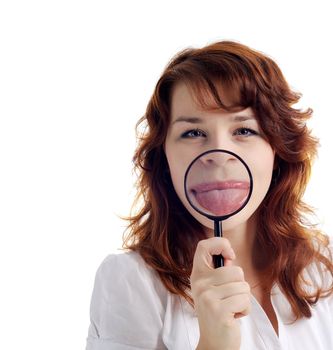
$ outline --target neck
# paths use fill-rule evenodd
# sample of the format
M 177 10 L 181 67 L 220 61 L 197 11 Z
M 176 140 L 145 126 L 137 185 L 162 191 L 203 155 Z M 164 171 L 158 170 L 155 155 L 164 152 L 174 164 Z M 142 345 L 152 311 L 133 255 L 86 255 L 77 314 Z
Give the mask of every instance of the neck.
M 224 232 L 224 237 L 230 241 L 231 245 L 234 250 L 236 255 L 236 259 L 234 260 L 234 264 L 243 268 L 244 272 L 254 269 L 253 263 L 252 254 L 254 248 L 254 244 L 256 233 L 256 217 L 252 216 L 249 220 L 233 229 Z

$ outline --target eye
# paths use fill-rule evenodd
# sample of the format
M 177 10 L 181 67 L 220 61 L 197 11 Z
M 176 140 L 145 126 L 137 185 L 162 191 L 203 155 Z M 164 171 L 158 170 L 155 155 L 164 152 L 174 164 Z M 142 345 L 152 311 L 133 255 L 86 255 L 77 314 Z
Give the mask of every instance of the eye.
M 259 133 L 256 131 L 250 128 L 247 128 L 243 127 L 238 129 L 234 132 L 235 135 L 247 137 L 254 135 L 258 135 Z
M 183 138 L 191 138 L 206 137 L 205 133 L 202 130 L 198 129 L 193 129 L 185 132 L 180 136 Z

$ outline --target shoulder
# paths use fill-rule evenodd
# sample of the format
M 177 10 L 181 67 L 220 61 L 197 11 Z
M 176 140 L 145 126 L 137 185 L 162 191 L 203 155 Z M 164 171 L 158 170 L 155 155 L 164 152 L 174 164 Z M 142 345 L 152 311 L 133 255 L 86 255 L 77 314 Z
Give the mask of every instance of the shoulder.
M 96 276 L 104 279 L 115 278 L 122 280 L 124 276 L 129 276 L 138 279 L 150 276 L 152 278 L 152 271 L 137 252 L 124 252 L 126 253 L 115 254 L 111 254 L 107 256 L 102 262 L 99 267 L 97 271 Z
M 140 344 L 145 348 L 156 348 L 159 341 L 159 334 L 163 326 L 163 322 L 168 292 L 160 280 L 156 272 L 146 264 L 140 255 L 135 252 L 129 252 L 125 253 L 108 255 L 101 263 L 96 273 L 95 282 L 91 302 L 90 312 L 91 324 L 89 331 L 89 338 L 107 339 L 111 341 L 127 344 Z M 140 343 L 144 340 L 144 344 Z
M 123 252 L 118 254 L 111 254 L 105 257 L 97 270 L 108 274 L 111 270 L 114 274 L 116 271 L 126 273 L 140 273 L 140 275 L 149 275 L 153 270 L 145 262 L 139 253 L 132 251 L 127 252 Z
M 115 299 L 119 302 L 124 299 L 128 302 L 134 299 L 140 298 L 142 303 L 149 298 L 149 300 L 158 299 L 163 303 L 163 299 L 166 295 L 166 291 L 155 270 L 148 266 L 138 252 L 128 252 L 120 254 L 112 254 L 107 256 L 100 265 L 96 273 L 95 282 L 95 289 L 100 287 L 100 292 L 104 293 L 103 298 L 110 301 Z M 128 297 L 132 298 L 129 300 L 125 299 Z
M 120 254 L 110 254 L 103 260 L 98 269 L 96 274 L 95 283 L 99 284 L 108 292 L 112 292 L 116 295 L 120 294 L 121 297 L 125 293 L 123 292 L 136 290 L 138 292 L 139 287 L 151 287 L 151 292 L 154 292 L 158 296 L 163 297 L 165 293 L 165 289 L 156 272 L 154 269 L 147 265 L 139 253 L 135 252 L 127 252 Z M 127 290 L 127 288 L 136 287 L 133 289 Z M 121 290 L 122 286 L 126 290 Z M 109 295 L 110 298 L 113 295 Z

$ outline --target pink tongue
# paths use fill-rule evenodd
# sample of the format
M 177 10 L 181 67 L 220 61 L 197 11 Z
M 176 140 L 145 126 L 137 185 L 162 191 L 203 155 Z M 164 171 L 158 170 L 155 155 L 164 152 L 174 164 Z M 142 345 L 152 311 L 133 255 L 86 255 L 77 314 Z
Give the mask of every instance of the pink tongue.
M 200 205 L 211 213 L 217 216 L 221 216 L 230 214 L 234 212 L 241 207 L 245 200 L 249 190 L 239 189 L 226 189 L 224 190 L 214 190 L 198 193 L 195 194 L 195 198 Z

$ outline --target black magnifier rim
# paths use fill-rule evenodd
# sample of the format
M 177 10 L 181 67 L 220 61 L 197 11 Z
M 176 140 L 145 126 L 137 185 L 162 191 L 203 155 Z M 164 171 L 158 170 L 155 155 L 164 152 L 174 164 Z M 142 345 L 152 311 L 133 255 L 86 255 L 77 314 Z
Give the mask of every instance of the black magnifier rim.
M 250 170 L 248 166 L 245 162 L 240 156 L 233 152 L 227 150 L 221 149 L 212 149 L 214 150 L 209 150 L 202 153 L 195 158 L 189 165 L 185 173 L 184 180 L 184 187 L 185 195 L 188 201 L 192 207 L 194 209 L 201 214 L 208 218 L 212 220 L 216 220 L 220 221 L 225 220 L 231 216 L 235 215 L 236 214 L 244 208 L 250 199 L 253 189 L 253 178 Z M 205 155 L 211 153 L 215 153 L 213 152 L 218 152 L 230 154 L 236 158 L 243 164 L 247 171 L 250 179 L 250 188 L 249 193 L 244 203 L 238 209 L 231 213 L 226 215 L 218 216 L 211 215 L 204 212 L 197 208 L 191 201 L 187 193 L 186 184 L 187 177 L 190 170 L 193 164 L 201 157 Z

